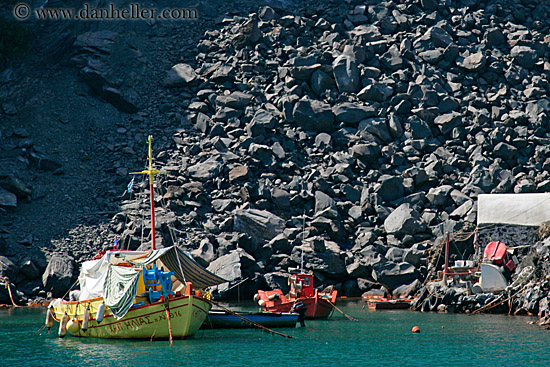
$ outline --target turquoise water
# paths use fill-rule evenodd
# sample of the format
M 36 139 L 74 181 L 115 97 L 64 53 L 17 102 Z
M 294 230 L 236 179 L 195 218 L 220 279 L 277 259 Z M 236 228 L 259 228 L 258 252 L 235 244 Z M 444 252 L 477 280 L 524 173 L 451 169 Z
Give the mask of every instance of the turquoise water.
M 168 341 L 133 341 L 67 337 L 63 339 L 57 338 L 55 326 L 50 334 L 37 334 L 45 317 L 45 309 L 0 309 L 0 366 L 115 366 L 144 365 L 175 366 L 301 366 L 456 366 L 550 366 L 550 330 L 527 324 L 533 318 L 496 315 L 469 315 L 422 313 L 407 311 L 378 311 L 362 310 L 360 302 L 339 302 L 340 309 L 360 320 L 354 323 L 335 313 L 332 319 L 323 321 L 306 321 L 306 328 L 277 329 L 299 339 L 289 339 L 255 330 L 202 330 L 192 339 L 175 341 L 171 348 Z M 411 334 L 411 328 L 416 325 L 420 327 L 421 334 Z

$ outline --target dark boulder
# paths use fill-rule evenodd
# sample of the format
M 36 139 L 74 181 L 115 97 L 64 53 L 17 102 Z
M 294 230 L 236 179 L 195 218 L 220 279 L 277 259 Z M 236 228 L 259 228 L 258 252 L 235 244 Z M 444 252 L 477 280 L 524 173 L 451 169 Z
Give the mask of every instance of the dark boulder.
M 74 268 L 72 259 L 66 257 L 55 253 L 51 258 L 45 271 L 42 276 L 42 282 L 45 290 L 52 293 L 52 297 L 62 297 L 69 289 L 73 275 Z
M 335 127 L 334 122 L 334 115 L 332 111 L 331 106 L 320 101 L 307 98 L 303 98 L 296 103 L 293 112 L 293 118 L 303 129 L 311 131 L 316 131 L 329 132 L 333 131 Z
M 253 234 L 253 240 L 259 245 L 265 244 L 279 234 L 282 233 L 285 227 L 285 223 L 283 219 L 265 210 L 251 209 L 243 209 L 236 212 L 234 216 L 234 231 L 249 234 Z

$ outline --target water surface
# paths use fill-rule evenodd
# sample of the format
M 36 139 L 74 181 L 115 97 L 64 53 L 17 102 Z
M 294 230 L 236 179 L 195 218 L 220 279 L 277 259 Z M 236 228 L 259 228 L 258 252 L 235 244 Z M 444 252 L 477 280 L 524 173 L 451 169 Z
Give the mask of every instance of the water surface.
M 531 318 L 500 315 L 473 315 L 423 313 L 407 311 L 378 311 L 362 310 L 360 302 L 339 302 L 339 308 L 360 320 L 355 323 L 335 313 L 331 319 L 322 321 L 306 321 L 306 328 L 276 329 L 299 339 L 289 339 L 256 330 L 202 330 L 190 340 L 176 340 L 171 348 L 168 341 L 114 340 L 69 337 L 57 338 L 57 324 L 50 333 L 37 334 L 45 319 L 45 309 L 0 309 L 0 366 L 57 366 L 63 364 L 86 367 L 142 365 L 177 366 L 189 365 L 204 366 L 274 366 L 278 365 L 307 367 L 312 366 L 446 366 L 550 366 L 550 331 L 527 323 Z M 411 328 L 416 325 L 420 327 L 421 334 L 411 334 Z M 252 309 L 245 306 L 240 309 Z

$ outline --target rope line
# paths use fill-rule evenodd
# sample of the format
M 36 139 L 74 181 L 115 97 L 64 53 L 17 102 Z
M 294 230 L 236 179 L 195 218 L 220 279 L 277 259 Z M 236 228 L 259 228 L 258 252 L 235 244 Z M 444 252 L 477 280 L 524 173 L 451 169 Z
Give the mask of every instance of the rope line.
M 234 316 L 235 316 L 244 321 L 258 328 L 263 329 L 274 334 L 282 336 L 286 338 L 297 339 L 295 336 L 293 336 L 278 332 L 266 327 L 247 318 L 234 312 L 229 309 L 224 307 L 217 303 L 211 300 L 204 298 L 203 300 L 209 303 L 218 307 Z

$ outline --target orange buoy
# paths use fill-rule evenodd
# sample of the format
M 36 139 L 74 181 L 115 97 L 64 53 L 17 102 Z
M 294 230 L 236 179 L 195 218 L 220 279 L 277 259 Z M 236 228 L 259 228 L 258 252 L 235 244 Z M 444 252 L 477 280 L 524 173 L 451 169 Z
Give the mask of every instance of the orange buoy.
M 412 329 L 412 333 L 420 333 L 420 328 L 418 326 L 414 326 Z

